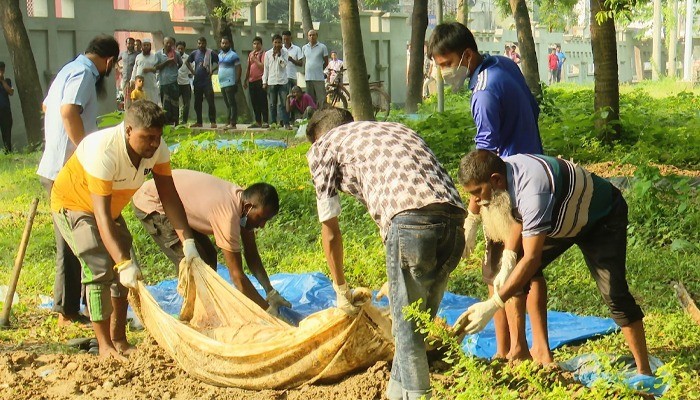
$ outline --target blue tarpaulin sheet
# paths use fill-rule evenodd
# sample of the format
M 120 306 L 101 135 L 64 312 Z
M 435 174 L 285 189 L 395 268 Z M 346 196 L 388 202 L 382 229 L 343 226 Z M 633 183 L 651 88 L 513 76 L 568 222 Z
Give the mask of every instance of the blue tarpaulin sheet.
M 199 148 L 206 148 L 210 146 L 215 146 L 219 149 L 236 148 L 234 149 L 242 150 L 254 143 L 255 146 L 262 147 L 271 147 L 286 148 L 287 146 L 285 142 L 280 140 L 260 139 L 256 139 L 252 141 L 247 139 L 218 139 L 214 140 L 193 141 L 192 143 Z M 175 153 L 181 144 L 177 143 L 169 146 L 169 150 Z
M 295 274 L 281 273 L 270 276 L 270 280 L 274 288 L 284 297 L 292 303 L 292 310 L 284 307 L 279 310 L 287 320 L 297 324 L 304 318 L 316 312 L 334 306 L 336 296 L 329 278 L 321 273 L 311 273 Z M 580 342 L 586 339 L 616 331 L 618 327 L 611 319 L 587 316 L 580 316 L 563 312 L 549 311 L 547 315 L 550 346 L 554 349 L 567 344 Z M 590 386 L 598 379 L 611 379 L 602 370 L 600 361 L 592 353 L 561 363 L 562 368 L 574 372 L 575 377 L 585 385 Z M 493 321 L 491 321 L 484 330 L 474 335 L 467 335 L 462 342 L 462 348 L 466 354 L 489 359 L 495 354 L 496 345 Z M 177 292 L 177 279 L 170 279 L 148 287 L 148 289 L 164 311 L 173 315 L 179 314 L 183 299 Z M 445 319 L 451 326 L 467 308 L 480 300 L 470 297 L 446 292 L 437 314 Z M 667 390 L 667 385 L 661 383 L 662 378 L 645 377 L 637 374 L 632 368 L 621 372 L 628 386 L 659 396 Z M 228 270 L 220 264 L 217 273 L 231 283 Z M 260 294 L 264 297 L 265 293 L 254 277 L 248 276 Z M 663 364 L 657 359 L 652 358 L 652 367 L 654 371 Z M 388 307 L 388 301 L 384 299 L 373 303 L 379 307 Z M 526 325 L 528 342 L 531 345 L 531 333 L 528 320 Z M 48 301 L 41 306 L 51 308 L 52 303 Z
M 292 321 L 297 322 L 309 315 L 335 305 L 335 293 L 329 278 L 320 273 L 290 274 L 281 273 L 270 276 L 271 283 L 280 294 L 292 303 L 293 309 L 283 309 L 285 316 Z M 611 319 L 595 317 L 579 316 L 569 313 L 548 311 L 548 325 L 551 348 L 556 348 L 568 343 L 578 342 L 591 337 L 612 332 L 618 328 Z M 496 353 L 495 334 L 492 320 L 481 333 L 466 336 L 462 343 L 465 353 L 482 358 L 490 358 Z M 174 279 L 161 282 L 149 288 L 154 297 L 165 311 L 172 314 L 178 314 L 183 300 L 176 292 L 177 281 Z M 477 303 L 478 299 L 446 292 L 437 315 L 446 319 L 451 326 L 470 305 Z M 227 268 L 219 266 L 218 273 L 230 282 Z M 251 280 L 260 294 L 265 297 L 264 289 L 251 276 Z M 374 304 L 380 307 L 387 307 L 389 302 L 385 299 Z M 530 342 L 531 335 L 528 322 L 527 329 L 528 342 Z

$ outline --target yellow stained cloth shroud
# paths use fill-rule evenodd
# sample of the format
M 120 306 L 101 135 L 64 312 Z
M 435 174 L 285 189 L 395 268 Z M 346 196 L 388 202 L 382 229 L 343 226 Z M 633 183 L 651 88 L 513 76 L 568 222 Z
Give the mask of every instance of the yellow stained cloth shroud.
M 144 325 L 160 346 L 189 374 L 202 381 L 219 386 L 235 387 L 253 390 L 291 388 L 306 384 L 335 381 L 355 371 L 367 368 L 382 360 L 391 360 L 394 351 L 390 320 L 371 304 L 366 292 L 355 299 L 360 308 L 358 316 L 350 316 L 338 308 L 327 309 L 311 315 L 300 322 L 299 327 L 294 327 L 268 314 L 217 274 L 200 259 L 196 259 L 189 263 L 183 260 L 180 265 L 178 291 L 184 298 L 179 320 L 163 311 L 141 281 L 131 293 L 131 304 Z

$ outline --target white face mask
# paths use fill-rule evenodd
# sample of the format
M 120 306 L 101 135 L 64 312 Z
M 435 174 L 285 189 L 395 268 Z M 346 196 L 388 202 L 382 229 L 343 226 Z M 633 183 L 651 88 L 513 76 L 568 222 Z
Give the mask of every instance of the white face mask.
M 464 52 L 457 67 L 441 67 L 441 72 L 443 79 L 445 83 L 451 86 L 453 93 L 457 93 L 463 86 L 465 81 L 469 78 L 471 74 L 469 69 L 465 66 L 461 65 L 464 57 Z M 467 63 L 469 63 L 469 59 Z

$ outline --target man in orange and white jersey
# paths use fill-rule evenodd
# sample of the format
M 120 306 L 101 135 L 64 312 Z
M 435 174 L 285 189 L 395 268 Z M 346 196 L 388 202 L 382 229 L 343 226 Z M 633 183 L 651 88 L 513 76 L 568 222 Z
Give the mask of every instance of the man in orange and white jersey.
M 96 132 L 83 139 L 56 178 L 51 195 L 51 208 L 53 217 L 62 235 L 80 261 L 82 269 L 82 282 L 85 286 L 90 318 L 98 341 L 100 356 L 124 361 L 133 348 L 127 341 L 125 332 L 128 288 L 136 288 L 141 275 L 132 247 L 132 238 L 120 213 L 151 172 L 160 194 L 165 212 L 183 243 L 185 259 L 199 257 L 185 213 L 171 175 L 169 151 L 162 137 L 162 129 L 167 120 L 160 106 L 150 101 L 136 101 L 129 107 L 123 124 Z

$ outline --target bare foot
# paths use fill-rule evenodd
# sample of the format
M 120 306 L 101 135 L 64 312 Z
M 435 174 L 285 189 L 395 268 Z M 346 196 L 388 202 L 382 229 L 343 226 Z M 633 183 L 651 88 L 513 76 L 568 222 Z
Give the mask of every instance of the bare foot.
M 101 358 L 110 359 L 114 359 L 120 362 L 128 362 L 128 359 L 118 352 L 116 348 L 112 347 L 107 348 L 103 348 L 101 347 L 99 351 L 99 355 Z
M 516 352 L 511 352 L 507 354 L 506 358 L 510 361 L 519 361 L 530 360 L 533 358 L 530 353 L 526 348 L 525 350 Z
M 493 355 L 492 360 L 503 360 L 507 359 L 508 355 L 504 355 L 499 353 L 497 353 Z
M 91 324 L 89 318 L 80 314 L 68 314 L 64 315 L 59 313 L 58 315 L 57 324 L 59 327 L 63 327 L 68 326 L 74 323 L 79 325 L 83 327 L 89 327 Z
M 544 350 L 544 351 L 533 347 L 530 351 L 532 358 L 535 362 L 546 366 L 554 363 L 552 352 L 548 349 Z
M 121 340 L 113 340 L 114 345 L 117 351 L 121 354 L 125 356 L 127 356 L 135 352 L 136 348 L 136 347 L 128 343 L 129 342 L 125 339 Z

